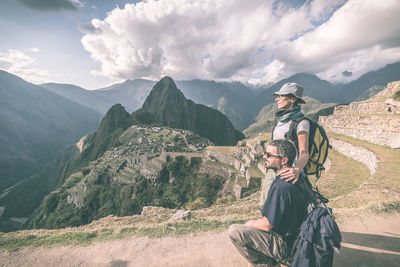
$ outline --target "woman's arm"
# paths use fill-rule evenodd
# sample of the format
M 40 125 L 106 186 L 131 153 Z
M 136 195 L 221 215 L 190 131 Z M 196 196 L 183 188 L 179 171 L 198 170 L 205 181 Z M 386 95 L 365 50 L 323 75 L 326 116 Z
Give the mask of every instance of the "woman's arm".
M 308 162 L 309 156 L 308 148 L 309 144 L 308 145 L 309 134 L 308 132 L 302 131 L 303 132 L 299 132 L 297 137 L 298 139 L 298 144 L 299 156 L 296 167 L 289 168 L 287 172 L 281 174 L 281 178 L 286 180 L 287 181 L 291 181 L 293 184 L 296 183 L 299 178 L 299 175 Z

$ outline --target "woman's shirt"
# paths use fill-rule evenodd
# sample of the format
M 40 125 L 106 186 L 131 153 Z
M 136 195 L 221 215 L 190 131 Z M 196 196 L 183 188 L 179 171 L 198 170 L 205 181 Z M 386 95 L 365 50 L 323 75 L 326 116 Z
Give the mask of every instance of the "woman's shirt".
M 285 139 L 285 134 L 289 131 L 292 121 L 290 121 L 286 123 L 278 122 L 273 132 L 273 139 L 276 140 L 281 139 Z M 296 131 L 297 131 L 297 135 L 301 132 L 305 132 L 309 133 L 310 125 L 310 124 L 308 120 L 305 119 L 301 121 L 298 124 Z M 293 167 L 297 165 L 298 157 L 298 153 L 297 153 L 296 157 L 293 163 Z M 298 152 L 299 148 L 297 146 L 296 148 L 297 152 Z

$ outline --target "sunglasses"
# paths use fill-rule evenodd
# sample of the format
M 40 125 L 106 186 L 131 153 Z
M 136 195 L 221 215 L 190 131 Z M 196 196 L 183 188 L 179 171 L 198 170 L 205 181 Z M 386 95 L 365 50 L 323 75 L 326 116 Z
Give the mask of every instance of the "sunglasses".
M 267 152 L 264 156 L 268 157 L 268 158 L 273 157 L 280 158 L 284 158 L 282 156 L 278 155 L 274 155 Z

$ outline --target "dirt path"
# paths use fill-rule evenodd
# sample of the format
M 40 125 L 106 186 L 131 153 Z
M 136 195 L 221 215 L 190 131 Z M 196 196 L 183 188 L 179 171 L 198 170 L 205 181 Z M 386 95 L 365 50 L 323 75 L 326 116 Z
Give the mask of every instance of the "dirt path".
M 96 243 L 86 246 L 67 246 L 47 248 L 24 248 L 14 252 L 0 251 L 0 266 L 7 266 L 118 266 L 122 267 L 127 266 L 247 266 L 245 260 L 238 254 L 228 238 L 227 231 L 219 233 L 206 233 L 199 235 L 189 235 L 182 237 L 167 237 L 156 239 L 133 237 L 121 240 Z M 338 222 L 343 236 L 343 244 L 340 255 L 335 256 L 335 266 L 400 266 L 400 214 L 385 216 L 373 216 L 365 215 L 347 218 L 345 222 Z

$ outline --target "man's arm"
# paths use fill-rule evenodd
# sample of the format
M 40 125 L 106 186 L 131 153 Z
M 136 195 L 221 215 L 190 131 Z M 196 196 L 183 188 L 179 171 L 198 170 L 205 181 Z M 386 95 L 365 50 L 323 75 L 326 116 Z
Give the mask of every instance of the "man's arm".
M 262 230 L 268 232 L 272 229 L 272 225 L 271 225 L 266 217 L 262 217 L 262 218 L 254 220 L 250 220 L 246 222 L 246 225 L 248 225 L 256 228 L 260 230 Z

